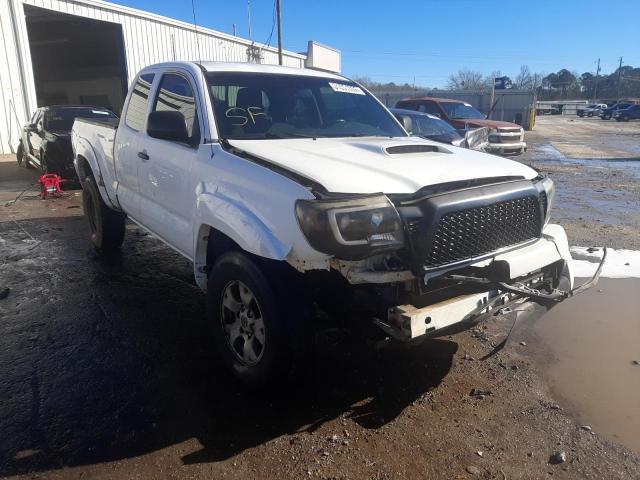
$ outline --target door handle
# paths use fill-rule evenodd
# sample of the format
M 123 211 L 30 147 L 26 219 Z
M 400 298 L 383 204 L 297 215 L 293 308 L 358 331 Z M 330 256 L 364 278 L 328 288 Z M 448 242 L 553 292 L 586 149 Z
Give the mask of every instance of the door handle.
M 149 155 L 145 152 L 147 151 L 142 151 L 137 153 L 137 156 L 144 161 L 150 160 L 148 159 L 150 158 Z

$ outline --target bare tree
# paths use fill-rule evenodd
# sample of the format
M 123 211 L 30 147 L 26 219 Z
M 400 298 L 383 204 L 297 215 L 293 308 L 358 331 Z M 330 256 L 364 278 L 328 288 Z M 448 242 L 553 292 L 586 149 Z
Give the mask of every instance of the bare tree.
M 462 90 L 481 90 L 486 88 L 486 82 L 484 76 L 479 72 L 467 69 L 463 69 L 454 74 L 449 76 L 447 83 L 447 88 L 451 90 L 461 89 Z
M 519 89 L 526 90 L 530 90 L 534 89 L 539 81 L 531 72 L 527 65 L 521 65 L 519 74 L 515 78 L 513 84 L 514 88 Z

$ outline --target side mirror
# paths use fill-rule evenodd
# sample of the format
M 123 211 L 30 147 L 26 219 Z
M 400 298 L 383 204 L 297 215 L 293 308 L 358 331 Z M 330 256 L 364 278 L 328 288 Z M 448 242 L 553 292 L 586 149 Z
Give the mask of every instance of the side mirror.
M 405 115 L 402 115 L 398 117 L 398 118 L 406 131 L 411 134 L 411 133 L 413 129 L 412 120 L 409 116 Z
M 191 140 L 187 130 L 185 117 L 181 112 L 169 110 L 167 111 L 155 111 L 150 113 L 148 117 L 147 128 L 147 134 L 151 137 L 166 140 L 189 144 Z

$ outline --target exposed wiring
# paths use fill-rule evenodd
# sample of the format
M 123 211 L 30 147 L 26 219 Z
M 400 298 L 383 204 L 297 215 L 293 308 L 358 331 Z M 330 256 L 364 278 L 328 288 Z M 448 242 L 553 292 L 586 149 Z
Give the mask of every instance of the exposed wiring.
M 36 183 L 34 184 L 30 184 L 21 192 L 14 199 L 7 202 L 3 205 L 6 207 L 10 206 L 16 203 L 28 190 L 37 188 L 38 184 Z M 32 197 L 34 198 L 38 197 L 37 195 Z M 30 197 L 24 197 L 27 198 L 32 198 Z

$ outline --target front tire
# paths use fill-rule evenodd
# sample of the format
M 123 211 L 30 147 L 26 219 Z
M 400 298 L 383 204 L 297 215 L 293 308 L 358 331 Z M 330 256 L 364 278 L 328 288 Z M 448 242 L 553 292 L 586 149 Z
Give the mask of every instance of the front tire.
M 95 180 L 92 176 L 88 176 L 83 183 L 83 203 L 84 213 L 88 221 L 89 225 L 90 240 L 94 248 L 101 253 L 110 253 L 119 249 L 123 242 L 125 231 L 125 215 L 108 207 L 103 200 L 96 184 Z
M 16 155 L 17 162 L 19 167 L 26 166 L 25 164 L 24 166 L 25 160 L 24 149 L 21 141 L 18 146 L 17 150 Z
M 210 272 L 207 290 L 207 319 L 212 332 L 217 349 L 224 364 L 245 385 L 252 388 L 258 388 L 286 379 L 291 371 L 293 354 L 288 339 L 286 327 L 292 300 L 279 295 L 276 284 L 279 278 L 266 278 L 265 271 L 244 253 L 236 251 L 224 253 L 216 262 Z

